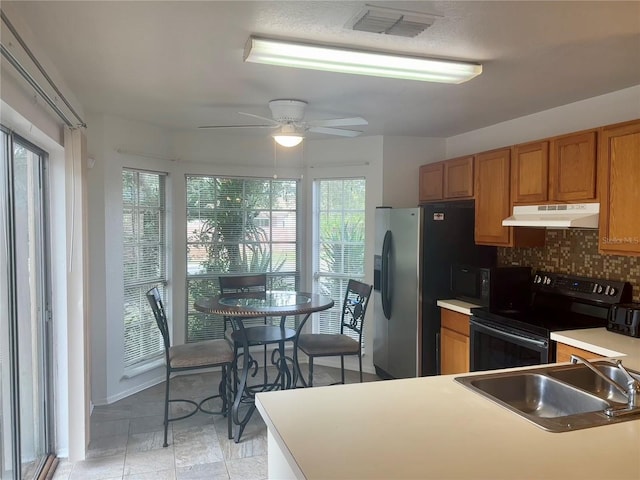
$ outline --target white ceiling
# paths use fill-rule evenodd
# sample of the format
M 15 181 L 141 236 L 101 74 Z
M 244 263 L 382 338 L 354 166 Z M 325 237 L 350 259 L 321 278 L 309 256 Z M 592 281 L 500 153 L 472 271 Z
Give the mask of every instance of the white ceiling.
M 105 2 L 95 1 L 12 2 L 12 8 L 29 27 L 87 111 L 104 112 L 175 129 L 195 129 L 198 125 L 256 123 L 236 113 L 240 111 L 269 116 L 268 101 L 282 97 L 308 101 L 307 120 L 358 115 L 368 119 L 365 135 L 405 135 L 447 137 L 572 102 L 640 84 L 640 2 L 402 1 L 371 1 L 372 4 L 442 15 L 434 25 L 414 39 L 351 31 L 344 26 L 366 3 L 354 1 L 225 1 L 190 2 L 186 1 Z M 484 64 L 484 74 L 462 85 L 433 84 L 243 63 L 243 47 L 251 34 L 421 55 L 473 61 Z M 264 135 L 263 131 L 243 130 L 206 131 L 208 135 Z

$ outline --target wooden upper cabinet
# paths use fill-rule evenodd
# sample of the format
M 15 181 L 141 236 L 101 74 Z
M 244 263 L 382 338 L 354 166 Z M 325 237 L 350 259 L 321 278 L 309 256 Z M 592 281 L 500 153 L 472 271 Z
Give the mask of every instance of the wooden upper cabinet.
M 549 142 L 545 141 L 537 142 L 513 146 L 511 165 L 511 184 L 513 199 L 513 203 L 545 203 L 549 198 L 548 192 L 549 176 Z
M 600 196 L 599 237 L 599 250 L 603 253 L 630 255 L 640 255 L 640 216 L 638 212 L 640 204 L 640 120 L 604 127 L 599 132 L 599 147 L 598 180 Z
M 473 167 L 474 163 L 474 156 L 465 157 L 444 161 L 444 199 L 473 198 L 474 172 Z
M 546 230 L 540 229 L 517 227 L 502 227 L 502 220 L 511 215 L 510 187 L 511 179 L 510 172 L 511 148 L 505 148 L 475 155 L 475 244 L 516 247 L 544 246 Z
M 443 181 L 444 169 L 443 162 L 438 162 L 421 166 L 419 172 L 419 199 L 420 203 L 443 199 Z
M 563 202 L 582 201 L 592 201 L 597 199 L 596 171 L 597 169 L 596 130 L 558 137 L 551 140 L 550 147 L 549 170 L 549 191 L 551 200 Z
M 511 241 L 511 228 L 502 226 L 502 220 L 510 215 L 510 149 L 508 148 L 477 154 L 475 161 L 475 240 L 477 244 L 499 245 L 508 246 Z

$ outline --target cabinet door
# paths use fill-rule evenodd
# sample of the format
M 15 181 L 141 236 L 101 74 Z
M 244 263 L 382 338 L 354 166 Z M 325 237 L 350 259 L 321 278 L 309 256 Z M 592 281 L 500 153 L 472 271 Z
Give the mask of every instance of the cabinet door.
M 465 373 L 469 371 L 469 366 L 470 344 L 469 335 L 470 329 L 469 316 L 464 314 L 443 308 L 441 311 L 441 340 L 440 349 L 441 374 L 450 374 Z
M 580 201 L 597 199 L 596 180 L 596 131 L 582 133 L 560 137 L 552 139 L 550 150 L 550 174 L 549 179 L 550 199 L 556 201 Z
M 640 120 L 601 128 L 599 142 L 599 185 L 600 195 L 599 248 L 601 252 L 631 255 L 640 255 L 640 217 L 638 211 L 640 207 Z
M 443 162 L 437 163 L 420 166 L 419 193 L 419 201 L 423 202 L 443 199 Z
M 572 354 L 578 355 L 588 360 L 606 358 L 602 356 L 586 350 L 571 346 L 562 343 L 558 343 L 556 349 L 556 362 L 570 362 Z
M 482 153 L 476 156 L 475 171 L 475 240 L 477 244 L 500 245 L 509 245 L 511 240 L 511 229 L 502 225 L 502 220 L 510 215 L 510 148 L 495 151 Z
M 549 143 L 546 141 L 531 143 L 513 146 L 513 154 L 511 162 L 511 185 L 514 203 L 539 203 L 548 201 L 548 170 L 549 164 L 548 159 Z
M 450 199 L 461 198 L 468 198 L 473 197 L 473 156 L 450 160 L 444 162 L 444 198 Z
M 469 372 L 470 338 L 447 328 L 441 328 L 441 375 L 465 373 Z

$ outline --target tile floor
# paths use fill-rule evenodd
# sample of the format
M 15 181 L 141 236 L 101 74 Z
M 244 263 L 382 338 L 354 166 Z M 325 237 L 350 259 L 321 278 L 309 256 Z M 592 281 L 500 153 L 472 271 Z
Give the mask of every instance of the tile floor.
M 110 405 L 94 408 L 91 419 L 91 439 L 86 460 L 73 464 L 62 459 L 53 477 L 54 480 L 173 480 L 219 479 L 242 480 L 267 479 L 267 446 L 266 427 L 259 413 L 255 411 L 238 444 L 227 438 L 226 418 L 198 413 L 190 418 L 170 423 L 167 449 L 163 447 L 163 416 L 164 382 Z M 200 399 L 209 395 L 213 385 L 216 389 L 221 375 L 217 372 L 180 376 L 172 380 L 171 389 L 184 398 Z M 319 386 L 334 383 L 340 380 L 340 369 L 318 366 L 314 367 L 314 384 Z M 358 382 L 358 372 L 346 371 L 346 383 Z M 364 381 L 379 380 L 375 375 L 365 374 Z

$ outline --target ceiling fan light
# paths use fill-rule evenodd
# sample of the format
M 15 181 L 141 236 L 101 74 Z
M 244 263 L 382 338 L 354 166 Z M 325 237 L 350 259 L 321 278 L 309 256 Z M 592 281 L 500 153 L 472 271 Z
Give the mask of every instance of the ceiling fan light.
M 280 145 L 288 148 L 293 147 L 299 145 L 303 141 L 304 137 L 296 134 L 284 134 L 281 133 L 273 135 L 274 140 Z
M 244 60 L 250 62 L 362 75 L 456 84 L 465 82 L 482 73 L 482 65 L 463 62 L 420 57 L 416 57 L 377 52 L 360 51 L 346 48 L 340 48 L 280 41 L 254 37 L 250 37 L 245 49 Z

